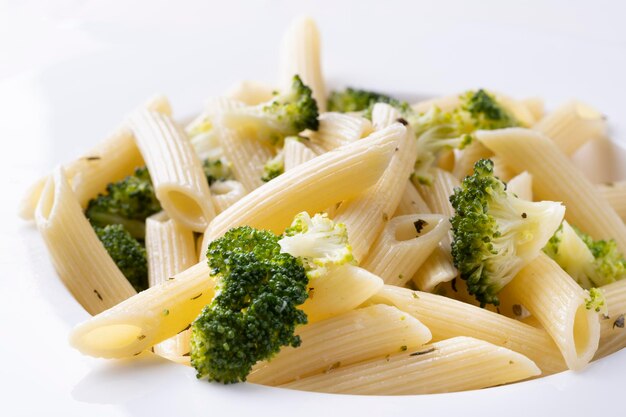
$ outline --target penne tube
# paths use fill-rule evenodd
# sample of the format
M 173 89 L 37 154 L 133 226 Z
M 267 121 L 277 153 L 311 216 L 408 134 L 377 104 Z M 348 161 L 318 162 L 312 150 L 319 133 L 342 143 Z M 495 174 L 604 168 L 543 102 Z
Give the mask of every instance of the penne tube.
M 535 124 L 543 118 L 545 114 L 545 104 L 543 99 L 538 97 L 530 97 L 525 99 L 519 100 L 526 108 L 532 116 L 535 121 Z
M 331 269 L 327 274 L 311 279 L 308 284 L 309 297 L 300 308 L 307 314 L 308 322 L 313 323 L 347 312 L 356 308 L 380 290 L 384 284 L 381 278 L 362 268 L 351 265 L 344 265 Z
M 134 133 L 136 142 L 148 167 L 156 195 L 163 208 L 168 216 L 191 230 L 201 232 L 205 230 L 208 224 L 215 215 L 215 211 L 212 205 L 210 191 L 202 165 L 185 134 L 171 118 L 152 111 L 140 111 L 132 115 L 129 122 Z
M 52 262 L 60 278 L 75 299 L 92 315 L 97 314 L 133 296 L 136 292 L 110 257 L 83 213 L 79 201 L 71 188 L 63 169 L 58 166 L 47 181 L 41 194 L 35 213 L 35 222 L 49 251 Z
M 64 165 L 65 174 L 81 207 L 85 208 L 89 200 L 104 190 L 109 183 L 120 180 L 134 172 L 135 168 L 144 165 L 142 157 L 134 141 L 132 131 L 124 124 L 113 132 L 110 136 L 83 156 L 69 163 Z M 26 220 L 33 219 L 35 209 L 46 179 L 41 179 L 29 188 L 19 207 L 19 216 Z M 172 114 L 168 100 L 163 96 L 156 96 L 148 101 L 143 107 L 153 111 L 168 115 Z
M 319 117 L 319 126 L 318 131 L 308 132 L 308 136 L 312 144 L 316 145 L 325 150 L 329 151 L 344 145 L 351 143 L 368 135 L 374 130 L 370 121 L 360 116 L 332 112 L 322 113 Z
M 384 103 L 377 103 L 373 106 L 372 113 L 372 122 L 374 130 L 379 130 L 389 126 L 394 123 L 398 122 L 401 116 L 398 110 L 388 104 Z
M 262 179 L 263 168 L 267 161 L 274 156 L 274 152 L 270 147 L 251 137 L 244 136 L 239 132 L 227 129 L 221 129 L 220 134 L 221 143 L 224 155 L 231 165 L 231 169 L 235 178 L 243 185 L 248 193 L 260 187 L 265 183 Z
M 459 180 L 461 180 L 472 173 L 474 165 L 478 160 L 490 158 L 493 156 L 493 152 L 492 152 L 480 142 L 474 139 L 471 143 L 462 150 L 455 150 L 456 154 L 454 166 L 452 173 Z
M 282 233 L 285 227 L 289 226 L 297 213 L 304 211 L 311 213 L 319 212 L 339 202 L 354 197 L 374 183 L 386 168 L 400 138 L 404 137 L 406 130 L 403 125 L 397 124 L 382 131 L 373 133 L 370 137 L 317 157 L 288 171 L 247 195 L 217 216 L 211 223 L 204 236 L 203 252 L 211 241 L 221 236 L 230 228 L 245 225 L 257 228 L 271 230 L 277 233 Z
M 361 266 L 383 279 L 384 283 L 403 287 L 413 276 L 419 268 L 437 246 L 443 237 L 447 235 L 450 227 L 448 220 L 444 216 L 431 214 L 415 214 L 392 218 L 387 224 L 372 247 L 369 254 Z
M 344 203 L 339 207 L 334 217 L 335 221 L 346 225 L 354 256 L 358 260 L 364 260 L 371 246 L 389 218 L 395 212 L 405 188 L 404 179 L 408 179 L 413 169 L 416 157 L 416 142 L 412 136 L 406 133 L 406 129 L 398 122 L 380 131 L 381 134 L 389 129 L 397 129 L 399 133 L 398 141 L 394 150 L 394 154 L 388 166 L 373 187 L 352 200 Z M 398 129 L 401 125 L 403 130 Z
M 460 104 L 459 95 L 450 95 L 448 96 L 438 97 L 421 101 L 411 105 L 412 110 L 418 113 L 422 113 L 426 112 L 435 106 L 444 112 L 452 111 Z
M 231 88 L 227 94 L 228 97 L 232 99 L 246 104 L 247 105 L 258 105 L 269 101 L 273 98 L 276 88 L 256 81 L 245 80 L 238 83 Z
M 479 131 L 476 135 L 481 142 L 493 151 L 509 166 L 517 172 L 528 171 L 533 177 L 533 193 L 538 200 L 562 201 L 567 208 L 565 216 L 569 223 L 575 225 L 596 239 L 615 239 L 620 252 L 626 252 L 626 225 L 591 183 L 558 148 L 551 140 L 539 133 L 528 129 L 513 128 L 493 131 Z
M 320 113 L 325 111 L 327 102 L 325 83 L 321 67 L 320 52 L 320 35 L 316 24 L 313 19 L 305 17 L 293 21 L 284 36 L 281 47 L 281 61 L 280 65 L 281 81 L 281 85 L 287 90 L 292 84 L 294 75 L 299 75 L 304 84 L 311 88 Z
M 555 262 L 542 252 L 537 258 L 532 261 L 518 273 L 514 279 L 504 288 L 503 294 L 524 307 L 534 316 L 553 339 L 560 350 L 569 368 L 575 370 L 581 369 L 592 359 L 597 348 L 600 335 L 600 327 L 598 313 L 586 308 L 586 300 L 588 293 L 584 290 Z
M 109 358 L 131 357 L 187 329 L 192 321 L 198 316 L 204 306 L 212 300 L 215 290 L 208 265 L 205 261 L 199 263 L 167 280 L 136 295 L 76 326 L 70 336 L 70 344 L 84 354 L 96 357 Z
M 421 195 L 409 179 L 406 184 L 398 205 L 394 214 L 394 216 L 398 216 L 410 214 L 427 213 L 431 213 L 431 210 Z
M 532 184 L 532 175 L 525 171 L 519 174 L 512 178 L 507 184 L 507 190 L 513 193 L 522 200 L 533 201 Z
M 601 326 L 600 335 L 599 347 L 595 355 L 594 360 L 604 357 L 626 347 L 626 332 L 624 323 L 626 312 L 626 280 L 622 280 L 600 287 L 604 297 L 607 309 L 606 316 L 602 317 L 600 321 Z
M 246 194 L 245 188 L 240 182 L 232 180 L 228 180 L 226 181 L 217 181 L 210 186 L 212 203 L 217 213 L 219 214 L 238 201 Z
M 605 116 L 590 106 L 578 101 L 571 101 L 562 105 L 539 121 L 533 128 L 553 140 L 559 149 L 564 153 L 569 156 L 573 154 L 588 141 L 606 137 L 607 131 L 607 125 Z
M 536 363 L 545 375 L 563 371 L 566 367 L 563 357 L 553 340 L 545 330 L 527 325 L 518 321 L 473 305 L 438 295 L 387 285 L 368 301 L 372 303 L 382 303 L 395 306 L 416 318 L 431 330 L 434 342 L 458 336 L 465 336 L 472 337 L 510 349 L 528 357 Z
M 284 156 L 284 170 L 287 171 L 292 169 L 299 165 L 316 157 L 317 155 L 309 148 L 305 144 L 294 138 L 286 138 L 283 150 Z
M 460 181 L 450 173 L 438 168 L 436 168 L 431 171 L 433 175 L 432 185 L 414 184 L 422 196 L 424 200 L 431 209 L 433 213 L 440 214 L 449 217 L 454 216 L 454 211 L 449 200 L 450 196 L 454 193 L 454 189 L 460 187 Z
M 600 193 L 620 217 L 623 221 L 626 220 L 626 181 L 622 181 L 613 183 L 601 185 L 598 186 Z
M 319 392 L 364 395 L 400 395 L 431 394 L 479 389 L 522 380 L 541 374 L 540 369 L 528 358 L 511 350 L 480 340 L 467 337 L 458 337 L 437 342 L 417 349 L 412 349 L 383 357 L 343 367 L 340 365 L 323 374 L 319 374 L 282 385 L 285 388 Z
M 453 263 L 449 248 L 449 244 L 440 243 L 412 277 L 412 281 L 416 288 L 422 291 L 429 292 L 433 292 L 438 285 L 442 283 L 448 282 L 455 278 L 459 273 Z
M 299 327 L 295 332 L 301 337 L 302 343 L 299 348 L 285 347 L 271 360 L 258 363 L 246 380 L 253 383 L 275 386 L 323 372 L 338 366 L 344 366 L 412 348 L 418 348 L 431 339 L 430 331 L 416 319 L 394 307 L 383 305 L 374 305 L 348 312 L 330 319 Z

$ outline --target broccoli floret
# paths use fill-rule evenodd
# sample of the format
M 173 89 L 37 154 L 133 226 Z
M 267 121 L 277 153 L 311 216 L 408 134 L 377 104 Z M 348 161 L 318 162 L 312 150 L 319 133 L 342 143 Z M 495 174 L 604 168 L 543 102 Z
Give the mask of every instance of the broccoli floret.
M 295 135 L 307 129 L 312 130 L 317 130 L 319 126 L 318 118 L 319 114 L 317 104 L 312 95 L 311 89 L 302 82 L 299 76 L 294 75 L 292 86 L 288 92 L 277 95 L 270 101 L 256 106 L 247 106 L 231 110 L 222 115 L 222 124 L 229 128 L 242 130 L 253 137 L 269 141 L 273 145 L 281 146 L 285 137 Z
M 296 326 L 307 323 L 306 313 L 296 308 L 308 298 L 306 285 L 308 280 L 301 262 L 296 258 L 281 251 L 278 241 L 279 237 L 268 231 L 263 231 L 244 226 L 229 230 L 224 236 L 210 243 L 207 253 L 208 263 L 218 282 L 218 291 L 213 301 L 206 306 L 192 325 L 191 348 L 191 363 L 197 371 L 197 377 L 227 383 L 244 381 L 255 363 L 260 360 L 268 359 L 278 352 L 282 346 L 299 346 L 301 341 L 294 333 Z
M 364 117 L 371 119 L 371 110 L 376 103 L 386 103 L 396 108 L 403 113 L 410 110 L 410 106 L 406 103 L 387 95 L 376 92 L 352 88 L 350 87 L 342 91 L 335 91 L 331 93 L 328 102 L 328 111 L 340 112 L 344 113 L 351 112 L 363 112 Z
M 432 180 L 431 168 L 442 151 L 452 149 L 462 149 L 473 141 L 473 132 L 480 129 L 489 130 L 511 127 L 520 125 L 515 118 L 498 103 L 493 96 L 482 89 L 475 91 L 469 91 L 461 95 L 459 105 L 451 111 L 445 112 L 435 106 L 420 114 L 405 114 L 404 116 L 417 137 L 417 153 L 418 157 L 415 164 L 413 179 L 422 184 L 431 184 Z
M 588 235 L 564 221 L 560 228 L 554 233 L 543 251 L 554 260 L 585 289 L 602 286 L 616 281 L 626 277 L 626 261 L 618 249 L 614 240 L 594 240 Z
M 121 224 L 115 224 L 102 227 L 94 227 L 95 232 L 109 254 L 122 273 L 136 290 L 139 292 L 148 288 L 148 270 L 146 250 Z
M 474 173 L 464 179 L 460 188 L 456 188 L 450 200 L 456 214 L 450 219 L 453 233 L 452 254 L 455 266 L 459 269 L 460 277 L 467 281 L 468 290 L 483 306 L 487 304 L 499 305 L 498 292 L 509 283 L 520 269 L 539 254 L 563 219 L 565 208 L 558 202 L 530 202 L 519 199 L 511 193 L 507 192 L 505 184 L 493 175 L 493 162 L 489 160 L 479 160 L 474 167 Z
M 114 224 L 121 224 L 134 237 L 142 240 L 145 236 L 145 218 L 162 210 L 155 194 L 148 170 L 143 167 L 135 169 L 135 173 L 117 182 L 108 184 L 105 194 L 101 194 L 89 201 L 85 214 L 93 226 L 101 227 Z
M 263 174 L 261 178 L 263 182 L 268 182 L 275 178 L 284 173 L 284 154 L 282 149 L 276 155 L 268 160 L 265 164 L 263 168 Z
M 587 310 L 593 310 L 604 315 L 604 316 L 608 316 L 608 307 L 606 303 L 604 295 L 600 289 L 594 287 L 589 289 L 589 297 L 585 301 L 585 305 Z
M 218 181 L 225 181 L 233 178 L 231 170 L 229 163 L 225 162 L 221 159 L 212 159 L 208 158 L 203 161 L 203 166 L 204 172 L 207 178 L 208 184 L 211 185 Z
M 355 263 L 348 237 L 347 229 L 343 223 L 334 223 L 326 213 L 313 215 L 312 219 L 306 211 L 296 215 L 291 226 L 285 230 L 285 236 L 278 242 L 282 251 L 297 257 L 301 260 L 310 278 L 318 277 L 327 273 L 329 267 L 351 263 Z

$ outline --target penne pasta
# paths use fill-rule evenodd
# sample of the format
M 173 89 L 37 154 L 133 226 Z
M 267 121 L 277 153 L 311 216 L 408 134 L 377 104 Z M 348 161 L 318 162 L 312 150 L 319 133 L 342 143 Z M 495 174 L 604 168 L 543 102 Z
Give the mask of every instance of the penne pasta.
M 418 349 L 414 349 L 344 367 L 339 366 L 324 373 L 281 385 L 286 388 L 319 392 L 367 395 L 398 395 L 431 394 L 483 388 L 526 379 L 542 373 L 531 360 L 520 354 L 505 348 L 496 346 L 484 341 L 466 337 L 457 337 L 428 345 Z
M 456 154 L 454 166 L 452 173 L 459 180 L 461 180 L 472 173 L 475 162 L 481 159 L 491 158 L 494 154 L 480 142 L 474 139 L 471 143 L 462 150 L 455 150 Z
M 248 378 L 248 382 L 275 386 L 324 372 L 340 365 L 344 366 L 397 352 L 403 349 L 418 348 L 431 339 L 430 331 L 416 319 L 394 307 L 382 305 L 374 305 L 348 312 L 330 319 L 303 326 L 297 329 L 297 334 L 301 337 L 302 343 L 298 348 L 287 347 L 282 349 L 277 356 L 268 361 L 258 363 Z
M 344 145 L 351 143 L 368 135 L 374 130 L 370 121 L 360 116 L 330 112 L 319 115 L 319 127 L 317 131 L 307 133 L 312 144 L 318 146 L 324 150 L 329 151 Z
M 402 286 L 410 280 L 422 264 L 429 256 L 449 230 L 450 224 L 444 216 L 430 214 L 416 214 L 392 218 L 385 226 L 362 265 L 366 269 L 382 278 L 385 284 Z
M 594 357 L 594 361 L 626 347 L 626 332 L 624 323 L 626 312 L 626 280 L 621 280 L 601 287 L 600 288 L 604 296 L 607 309 L 606 316 L 601 317 L 600 324 L 601 325 L 599 347 Z
M 272 99 L 276 89 L 268 85 L 254 81 L 246 80 L 238 83 L 231 88 L 227 94 L 228 98 L 250 105 L 256 105 L 264 103 Z
M 138 111 L 130 118 L 129 122 L 134 133 L 135 139 L 149 170 L 157 198 L 165 211 L 171 218 L 192 230 L 201 232 L 205 230 L 208 224 L 216 214 L 212 205 L 209 187 L 200 161 L 184 133 L 171 118 L 155 112 L 145 111 Z
M 283 150 L 284 156 L 284 170 L 287 171 L 292 169 L 299 165 L 312 159 L 317 156 L 314 152 L 303 143 L 294 138 L 286 138 Z
M 440 243 L 412 277 L 412 281 L 416 288 L 422 291 L 429 292 L 433 292 L 438 285 L 442 283 L 448 282 L 458 276 L 458 271 L 454 265 L 449 249 L 440 242 Z
M 246 194 L 245 188 L 240 182 L 232 180 L 225 181 L 218 181 L 210 186 L 211 192 L 211 199 L 216 212 L 219 214 L 238 201 Z
M 401 115 L 397 109 L 390 105 L 385 103 L 376 103 L 372 109 L 372 122 L 374 130 L 380 130 L 390 125 L 399 121 Z
M 621 252 L 626 252 L 626 226 L 597 190 L 557 147 L 551 140 L 537 132 L 526 129 L 513 128 L 493 131 L 479 131 L 476 137 L 486 146 L 496 153 L 509 166 L 517 172 L 527 171 L 536 179 L 533 183 L 533 191 L 536 199 L 562 201 L 567 208 L 565 216 L 569 222 L 589 234 L 595 239 L 615 239 Z
M 531 97 L 525 99 L 519 100 L 526 108 L 530 113 L 535 121 L 535 123 L 543 118 L 545 114 L 545 104 L 543 99 L 538 97 Z
M 398 216 L 410 214 L 427 213 L 431 213 L 431 209 L 426 203 L 421 195 L 409 179 L 406 184 L 398 205 L 394 214 L 394 216 Z
M 600 193 L 609 204 L 613 208 L 623 221 L 626 220 L 626 181 L 620 181 L 618 182 L 601 185 L 598 186 Z
M 71 188 L 63 169 L 59 166 L 48 179 L 41 194 L 35 213 L 35 221 L 50 254 L 53 265 L 64 284 L 76 300 L 92 315 L 97 314 L 133 296 L 136 292 L 110 257 L 83 213 L 79 201 Z
M 263 167 L 267 161 L 274 156 L 273 150 L 268 146 L 253 138 L 242 135 L 242 133 L 233 130 L 221 129 L 220 134 L 221 143 L 224 155 L 231 165 L 233 176 L 243 185 L 247 192 L 251 192 L 264 184 L 262 179 Z
M 532 175 L 525 171 L 519 174 L 512 178 L 507 184 L 507 190 L 513 193 L 521 199 L 529 201 L 533 201 L 532 182 Z

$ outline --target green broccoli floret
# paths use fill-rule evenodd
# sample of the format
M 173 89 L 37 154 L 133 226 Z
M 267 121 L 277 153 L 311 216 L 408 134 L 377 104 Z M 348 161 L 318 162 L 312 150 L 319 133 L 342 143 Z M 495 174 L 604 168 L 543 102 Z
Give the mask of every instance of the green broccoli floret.
M 477 129 L 490 130 L 511 127 L 520 125 L 515 118 L 498 103 L 494 97 L 482 89 L 475 91 L 468 91 L 460 96 L 460 103 L 453 111 L 445 112 L 434 106 L 424 113 L 418 114 L 405 114 L 404 117 L 412 128 L 417 138 L 417 153 L 418 157 L 415 164 L 413 179 L 422 184 L 431 184 L 432 178 L 431 169 L 442 151 L 453 149 L 462 149 L 473 141 L 473 134 Z
M 319 114 L 317 104 L 312 95 L 311 89 L 302 82 L 299 76 L 295 75 L 293 81 L 291 89 L 287 92 L 275 96 L 271 101 L 255 106 L 247 106 L 231 110 L 222 114 L 222 124 L 226 127 L 245 131 L 249 136 L 269 141 L 272 145 L 281 146 L 285 137 L 295 135 L 307 129 L 312 130 L 317 130 L 319 126 L 318 118 Z
M 376 103 L 386 103 L 396 108 L 403 113 L 410 110 L 410 106 L 406 103 L 387 95 L 376 92 L 352 88 L 349 87 L 342 91 L 335 91 L 331 93 L 328 102 L 328 111 L 347 113 L 348 112 L 363 112 L 363 116 L 369 119 L 371 118 L 371 110 Z
M 268 182 L 275 178 L 284 173 L 284 154 L 282 148 L 276 155 L 268 160 L 265 164 L 263 168 L 263 174 L 261 178 L 263 182 Z
M 307 323 L 306 313 L 296 308 L 308 298 L 306 285 L 308 280 L 301 262 L 296 258 L 281 251 L 278 242 L 279 237 L 268 231 L 263 231 L 244 226 L 229 230 L 223 237 L 210 243 L 207 254 L 209 265 L 218 280 L 217 295 L 192 324 L 191 353 L 191 363 L 197 371 L 198 378 L 206 378 L 224 383 L 233 383 L 245 380 L 252 367 L 257 361 L 271 358 L 283 346 L 299 347 L 301 340 L 294 333 L 296 326 Z
M 325 216 L 317 215 L 311 219 L 306 213 L 300 213 L 286 232 L 289 236 L 281 238 L 268 231 L 257 230 L 247 226 L 231 229 L 222 237 L 209 244 L 207 256 L 212 273 L 218 280 L 216 296 L 192 324 L 191 353 L 191 363 L 197 371 L 197 377 L 227 383 L 244 381 L 256 361 L 271 359 L 283 346 L 299 347 L 301 340 L 294 333 L 296 326 L 307 323 L 306 314 L 297 307 L 305 302 L 308 296 L 307 289 L 309 278 L 321 276 L 323 270 L 353 260 L 344 225 L 336 225 Z
M 593 310 L 604 315 L 604 316 L 608 316 L 608 307 L 604 295 L 600 289 L 594 287 L 589 289 L 589 297 L 585 301 L 585 305 L 587 310 Z
M 115 224 L 102 227 L 94 227 L 95 232 L 109 254 L 122 273 L 136 290 L 139 292 L 148 288 L 148 270 L 146 250 L 121 224 Z
M 107 225 L 120 224 L 135 238 L 141 239 L 145 238 L 145 218 L 162 210 L 155 194 L 148 170 L 144 167 L 135 169 L 135 173 L 117 182 L 108 184 L 105 194 L 101 194 L 89 201 L 85 214 L 93 226 L 103 227 Z
M 208 184 L 211 185 L 218 181 L 224 181 L 229 180 L 234 178 L 231 171 L 231 167 L 229 163 L 223 161 L 223 159 L 212 159 L 208 158 L 203 161 L 203 166 L 204 172 L 207 178 Z
M 563 219 L 565 207 L 555 202 L 531 202 L 519 199 L 511 193 L 507 192 L 505 184 L 493 175 L 493 162 L 489 160 L 479 160 L 474 167 L 474 173 L 464 179 L 460 188 L 456 188 L 454 194 L 449 198 L 456 214 L 450 219 L 453 233 L 452 254 L 455 266 L 459 269 L 460 277 L 467 281 L 468 290 L 483 306 L 487 304 L 499 305 L 498 292 L 512 280 L 518 271 L 539 254 Z
M 560 228 L 555 232 L 544 249 L 545 253 L 553 259 L 585 289 L 602 286 L 626 278 L 626 261 L 618 249 L 614 240 L 594 240 L 588 235 L 564 221 Z

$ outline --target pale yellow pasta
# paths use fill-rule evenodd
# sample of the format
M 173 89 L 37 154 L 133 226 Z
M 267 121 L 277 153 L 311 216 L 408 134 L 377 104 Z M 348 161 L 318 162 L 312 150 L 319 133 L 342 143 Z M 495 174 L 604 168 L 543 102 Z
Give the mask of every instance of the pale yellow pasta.
M 569 101 L 548 114 L 536 124 L 533 128 L 553 140 L 560 150 L 567 155 L 571 155 L 587 142 L 593 140 L 606 137 L 607 129 L 606 119 L 603 114 L 588 105 L 578 101 Z
M 381 278 L 362 268 L 352 265 L 344 265 L 332 269 L 326 274 L 311 279 L 308 284 L 309 297 L 300 308 L 307 314 L 308 322 L 312 323 L 322 320 L 353 310 L 379 291 L 384 284 Z
M 595 355 L 594 359 L 598 359 L 608 355 L 626 347 L 626 331 L 625 326 L 626 304 L 626 278 L 601 287 L 600 288 L 604 296 L 607 309 L 606 316 L 601 316 L 600 322 L 601 326 L 599 347 Z
M 344 366 L 408 349 L 418 348 L 431 339 L 431 332 L 416 319 L 394 307 L 383 305 L 374 305 L 368 307 L 357 309 L 329 319 L 299 327 L 295 332 L 301 337 L 302 343 L 299 348 L 285 347 L 271 360 L 258 363 L 246 380 L 253 383 L 275 386 L 324 372 L 340 366 Z
M 408 178 L 413 169 L 416 157 L 416 142 L 412 136 L 406 133 L 406 129 L 400 123 L 395 123 L 384 129 L 376 132 L 382 133 L 389 129 L 395 129 L 400 133 L 394 150 L 394 154 L 388 166 L 373 187 L 352 200 L 346 202 L 339 207 L 334 217 L 335 221 L 346 225 L 354 256 L 358 260 L 364 259 L 377 236 L 391 216 L 395 212 L 405 188 L 404 178 Z
M 81 206 L 85 207 L 89 200 L 105 190 L 107 184 L 121 179 L 133 173 L 136 168 L 144 165 L 142 157 L 134 141 L 132 132 L 128 129 L 127 124 L 123 124 L 106 139 L 92 149 L 83 156 L 69 163 L 64 165 L 65 174 Z M 34 212 L 46 179 L 41 179 L 29 188 L 19 208 L 19 215 L 28 221 L 33 218 Z M 158 112 L 169 115 L 171 111 L 169 103 L 164 96 L 156 96 L 148 101 L 143 107 Z
M 288 171 L 303 163 L 309 161 L 318 155 L 314 152 L 303 143 L 294 138 L 287 138 L 285 141 L 283 150 L 284 156 L 284 170 Z
M 597 348 L 600 335 L 600 327 L 598 314 L 592 310 L 587 310 L 585 301 L 590 296 L 555 262 L 542 252 L 538 257 L 525 266 L 504 289 L 503 293 L 511 299 L 525 307 L 541 324 L 553 339 L 560 350 L 569 368 L 574 370 L 581 369 L 592 359 Z
M 440 243 L 412 277 L 412 281 L 416 288 L 422 291 L 430 292 L 434 291 L 437 286 L 442 283 L 448 282 L 458 276 L 458 271 L 453 263 L 449 248 L 449 244 Z
M 326 108 L 326 88 L 321 66 L 320 53 L 320 35 L 316 24 L 312 18 L 304 17 L 293 21 L 284 36 L 281 48 L 281 61 L 280 66 L 281 80 L 281 84 L 283 88 L 287 89 L 291 86 L 294 75 L 299 75 L 305 85 L 311 88 L 313 96 L 317 103 L 320 112 L 324 112 Z
M 404 137 L 406 130 L 402 125 L 398 124 L 379 132 L 373 133 L 370 137 L 317 157 L 288 171 L 250 193 L 221 213 L 213 220 L 206 232 L 203 244 L 203 251 L 207 247 L 209 242 L 221 236 L 230 228 L 243 225 L 269 230 L 280 233 L 290 224 L 296 214 L 303 211 L 314 213 L 321 211 L 338 202 L 356 196 L 375 182 L 388 165 L 397 143 L 400 138 Z
M 97 314 L 113 306 L 134 295 L 136 292 L 110 257 L 83 213 L 78 200 L 71 188 L 63 169 L 59 166 L 47 180 L 35 211 L 35 222 L 49 251 L 52 262 L 59 276 L 74 298 L 92 315 Z
M 130 125 L 134 133 L 136 142 L 149 170 L 156 196 L 167 214 L 173 219 L 189 229 L 200 232 L 204 231 L 215 215 L 215 211 L 212 205 L 209 187 L 201 162 L 185 134 L 173 120 L 167 116 L 154 112 L 145 110 L 134 113 L 129 120 Z
M 455 150 L 455 158 L 454 167 L 452 173 L 457 179 L 461 180 L 472 173 L 474 165 L 478 160 L 492 157 L 493 153 L 481 143 L 475 139 L 471 143 L 462 150 Z
M 533 192 L 536 199 L 562 201 L 567 208 L 565 216 L 569 222 L 589 234 L 595 239 L 615 239 L 619 250 L 626 253 L 626 225 L 603 198 L 597 189 L 572 163 L 551 140 L 536 131 L 518 128 L 490 131 L 479 131 L 476 135 L 478 139 L 517 172 L 528 171 L 533 177 Z
M 221 129 L 220 133 L 220 137 L 223 153 L 231 165 L 233 175 L 238 181 L 242 183 L 248 193 L 265 184 L 262 179 L 263 171 L 263 167 L 268 160 L 274 156 L 274 152 L 270 147 L 253 137 L 246 136 L 243 132 L 227 129 Z
M 494 164 L 494 175 L 504 182 L 507 182 L 520 173 L 508 165 L 506 163 L 502 157 L 495 155 L 490 158 Z
M 144 291 L 99 314 L 75 327 L 70 336 L 70 344 L 84 354 L 104 358 L 119 358 L 133 356 L 185 330 L 201 311 L 203 307 L 211 301 L 215 293 L 214 283 L 207 262 L 203 261 L 176 275 L 171 279 Z
M 321 392 L 366 395 L 397 395 L 432 394 L 477 389 L 523 380 L 541 374 L 540 369 L 528 358 L 511 350 L 480 340 L 467 337 L 456 337 L 414 349 L 344 367 L 340 366 L 327 372 L 282 385 L 285 388 Z
M 341 146 L 351 143 L 366 136 L 372 132 L 373 128 L 370 121 L 360 116 L 330 112 L 319 115 L 319 127 L 317 131 L 308 132 L 308 136 L 312 144 L 316 145 L 325 150 L 329 151 Z
M 517 320 L 459 301 L 433 294 L 387 285 L 369 300 L 373 303 L 384 303 L 395 306 L 412 315 L 425 325 L 431 330 L 434 342 L 458 336 L 468 336 L 483 340 L 518 352 L 528 357 L 536 363 L 545 375 L 565 370 L 566 366 L 560 351 L 550 336 L 545 330 L 524 324 Z
M 440 109 L 445 112 L 452 111 L 460 104 L 459 95 L 450 95 L 448 96 L 438 97 L 430 99 L 423 100 L 411 105 L 412 110 L 418 113 L 423 113 L 429 110 L 433 107 L 436 107 Z
M 212 203 L 217 213 L 219 214 L 238 201 L 246 195 L 246 191 L 244 187 L 240 182 L 232 180 L 228 180 L 224 181 L 217 181 L 210 186 Z
M 394 218 L 389 221 L 373 245 L 367 257 L 363 263 L 362 267 L 379 276 L 387 284 L 402 286 L 408 282 L 437 246 L 443 237 L 447 235 L 450 227 L 448 220 L 444 216 L 432 214 L 413 214 Z
M 623 221 L 626 221 L 626 181 L 620 181 L 615 183 L 600 185 L 598 187 L 600 193 L 617 213 Z
M 519 100 L 528 110 L 536 122 L 541 120 L 544 116 L 545 112 L 545 104 L 543 99 L 539 97 L 530 97 L 525 99 Z
M 276 88 L 260 82 L 254 81 L 246 80 L 238 83 L 230 89 L 227 95 L 230 98 L 246 104 L 247 105 L 258 105 L 269 101 L 273 98 Z
M 532 182 L 532 175 L 527 172 L 528 171 L 524 171 L 509 180 L 507 184 L 507 190 L 512 193 L 516 195 L 522 200 L 533 201 Z
M 397 109 L 390 105 L 385 103 L 377 103 L 373 106 L 371 115 L 372 119 L 372 125 L 375 130 L 379 130 L 399 121 L 401 115 Z
M 432 184 L 428 185 L 416 184 L 416 187 L 429 207 L 430 207 L 433 213 L 441 214 L 447 217 L 454 215 L 454 210 L 451 205 L 449 198 L 454 193 L 454 189 L 460 186 L 459 180 L 450 173 L 441 169 L 436 168 L 431 171 L 433 176 Z
M 173 362 L 188 366 L 190 366 L 190 348 L 191 330 L 189 329 L 183 331 L 176 335 L 159 343 L 153 347 L 154 352 L 160 356 Z
M 398 205 L 394 214 L 394 216 L 398 216 L 410 214 L 425 213 L 431 213 L 431 209 L 426 203 L 421 195 L 410 180 L 407 180 L 406 184 Z

